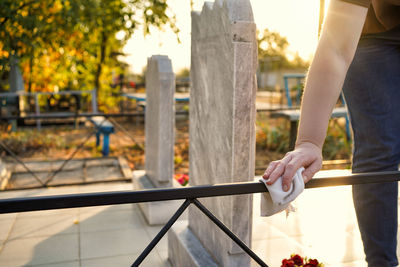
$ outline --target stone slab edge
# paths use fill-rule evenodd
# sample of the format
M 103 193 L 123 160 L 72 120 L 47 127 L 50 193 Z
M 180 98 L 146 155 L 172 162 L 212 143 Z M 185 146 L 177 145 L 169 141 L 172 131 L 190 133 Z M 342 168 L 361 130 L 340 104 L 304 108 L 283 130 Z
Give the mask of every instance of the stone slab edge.
M 168 232 L 168 256 L 169 260 L 174 267 L 217 267 L 218 265 L 202 245 L 195 235 L 191 232 L 188 226 L 188 221 L 177 221 L 171 228 Z
M 172 216 L 182 204 L 185 200 L 172 200 L 170 201 L 149 202 L 137 203 L 146 220 L 149 225 L 165 225 Z M 152 183 L 150 179 L 145 175 L 145 171 L 134 171 L 132 177 L 133 186 L 134 190 L 141 190 L 158 189 Z M 187 219 L 187 212 L 185 212 L 181 215 L 180 219 Z

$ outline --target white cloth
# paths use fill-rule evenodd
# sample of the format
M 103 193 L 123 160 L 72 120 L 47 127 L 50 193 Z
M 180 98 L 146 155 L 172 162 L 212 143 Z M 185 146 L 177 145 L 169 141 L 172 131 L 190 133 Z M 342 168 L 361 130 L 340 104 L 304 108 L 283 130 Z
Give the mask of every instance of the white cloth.
M 287 209 L 289 205 L 299 194 L 303 192 L 305 186 L 304 181 L 302 175 L 304 168 L 302 167 L 297 170 L 293 178 L 292 184 L 287 192 L 283 191 L 282 186 L 282 177 L 279 177 L 275 183 L 271 185 L 267 185 L 267 180 L 261 177 L 260 182 L 264 183 L 268 190 L 268 192 L 262 193 L 261 200 L 261 216 L 270 216 Z

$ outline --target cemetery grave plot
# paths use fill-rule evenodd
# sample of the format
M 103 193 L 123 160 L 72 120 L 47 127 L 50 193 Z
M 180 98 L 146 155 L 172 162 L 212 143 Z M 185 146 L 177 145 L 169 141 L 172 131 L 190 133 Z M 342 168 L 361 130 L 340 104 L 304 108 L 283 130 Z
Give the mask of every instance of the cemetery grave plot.
M 30 172 L 21 164 L 16 162 L 10 158 L 6 158 L 4 162 L 9 173 L 8 179 L 2 181 L 2 190 L 36 188 L 42 186 L 34 176 L 44 183 L 49 178 L 48 186 L 72 185 L 104 182 L 131 181 L 132 173 L 126 161 L 123 157 L 109 157 L 107 158 L 97 158 L 75 159 L 67 162 L 61 170 L 60 169 L 64 163 L 64 160 L 34 161 L 35 160 L 24 161 L 25 166 L 32 172 Z

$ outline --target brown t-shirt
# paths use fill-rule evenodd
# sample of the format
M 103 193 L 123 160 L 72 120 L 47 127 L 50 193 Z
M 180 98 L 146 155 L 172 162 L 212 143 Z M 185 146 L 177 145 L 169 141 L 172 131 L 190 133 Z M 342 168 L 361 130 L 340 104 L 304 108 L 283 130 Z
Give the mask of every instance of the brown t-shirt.
M 343 1 L 367 7 L 369 8 L 367 16 L 362 33 L 367 34 L 378 33 L 388 31 L 400 25 L 400 0 L 341 0 Z

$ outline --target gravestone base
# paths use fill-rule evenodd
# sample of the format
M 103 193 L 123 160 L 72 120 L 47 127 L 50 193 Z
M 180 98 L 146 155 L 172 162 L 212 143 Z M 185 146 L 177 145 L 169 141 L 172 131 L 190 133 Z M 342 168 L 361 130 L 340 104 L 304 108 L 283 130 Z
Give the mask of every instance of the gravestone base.
M 6 187 L 11 176 L 11 172 L 7 170 L 5 162 L 4 164 L 0 158 L 0 190 L 4 190 Z
M 188 227 L 188 221 L 177 221 L 171 228 L 168 232 L 168 257 L 173 267 L 201 267 L 205 266 L 210 267 L 215 267 L 219 266 L 210 255 L 197 238 Z
M 162 225 L 167 223 L 168 221 L 177 210 L 183 204 L 184 200 L 173 200 L 169 201 L 146 202 L 138 203 L 140 209 L 149 225 Z M 133 184 L 134 190 L 141 190 L 158 189 L 152 183 L 149 178 L 145 175 L 145 171 L 133 171 Z M 187 210 L 181 215 L 180 219 L 187 219 Z

